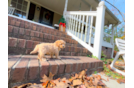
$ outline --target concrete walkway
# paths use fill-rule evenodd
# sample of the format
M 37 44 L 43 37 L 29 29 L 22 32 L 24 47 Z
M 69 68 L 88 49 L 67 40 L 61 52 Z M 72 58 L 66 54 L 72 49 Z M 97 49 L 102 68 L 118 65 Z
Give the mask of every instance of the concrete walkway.
M 108 82 L 107 82 L 103 80 L 102 81 L 106 84 L 108 88 L 125 88 L 125 84 L 123 83 L 119 84 L 116 80 L 111 79 L 110 78 Z M 103 75 L 101 75 L 102 78 L 107 79 L 107 77 Z

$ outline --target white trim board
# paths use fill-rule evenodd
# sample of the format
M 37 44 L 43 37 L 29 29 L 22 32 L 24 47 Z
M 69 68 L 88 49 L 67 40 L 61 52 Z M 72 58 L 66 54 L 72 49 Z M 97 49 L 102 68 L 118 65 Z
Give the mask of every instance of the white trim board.
M 12 15 L 8 14 L 8 16 L 16 18 L 22 20 L 32 23 L 42 26 L 47 27 L 52 29 L 56 29 L 55 28 L 47 25 L 36 22 L 26 19 L 22 18 Z

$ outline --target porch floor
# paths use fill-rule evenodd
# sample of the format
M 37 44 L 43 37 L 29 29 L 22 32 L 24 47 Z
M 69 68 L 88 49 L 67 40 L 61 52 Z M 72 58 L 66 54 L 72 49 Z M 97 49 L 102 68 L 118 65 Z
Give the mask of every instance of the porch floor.
M 37 60 L 37 55 L 8 55 L 8 65 L 9 75 L 8 73 L 9 84 L 14 85 L 12 84 L 28 82 L 34 80 L 40 80 L 44 74 L 48 76 L 49 72 L 53 72 L 51 73 L 55 74 L 54 78 L 63 77 L 69 78 L 71 75 L 72 74 L 80 72 L 82 70 L 87 69 L 87 74 L 89 75 L 93 73 L 94 71 L 98 71 L 99 72 L 103 70 L 103 62 L 99 60 L 87 57 L 81 56 L 60 56 L 61 58 L 61 60 L 52 58 L 51 60 L 50 56 L 46 56 L 48 60 L 49 61 L 45 61 L 39 62 L 41 61 Z

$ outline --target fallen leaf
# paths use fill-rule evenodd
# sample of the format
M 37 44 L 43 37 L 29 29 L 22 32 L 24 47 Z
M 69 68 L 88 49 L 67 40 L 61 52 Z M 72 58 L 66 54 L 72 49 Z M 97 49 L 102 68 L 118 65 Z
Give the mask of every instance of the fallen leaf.
M 39 81 L 41 82 L 45 82 L 49 80 L 47 76 L 44 74 L 44 76 L 42 77 L 43 79 Z
M 65 78 L 64 78 L 62 79 L 61 80 L 61 81 L 67 84 L 70 84 L 71 82 Z
M 90 80 L 92 78 L 90 77 L 86 77 L 87 80 Z
M 102 88 L 102 86 L 97 86 L 97 88 Z
M 120 83 L 125 83 L 125 79 L 117 79 L 117 81 L 120 85 Z
M 100 86 L 105 86 L 105 84 L 101 81 L 99 81 L 98 84 Z
M 74 79 L 76 80 L 73 80 L 72 84 L 73 82 L 73 86 L 80 85 L 83 83 L 78 79 Z
M 49 81 L 45 81 L 47 82 L 42 83 L 42 86 L 45 88 L 46 88 Z
M 59 82 L 56 84 L 57 85 L 52 88 L 71 88 L 71 86 L 67 84 L 66 84 L 63 82 Z
M 85 77 L 86 73 L 87 69 L 86 69 L 82 71 L 81 71 L 79 75 L 79 78 L 82 79 L 84 75 Z
M 101 79 L 107 82 L 108 81 L 102 78 Z
M 59 81 L 60 81 L 60 78 L 56 79 Z
M 54 73 L 53 75 L 50 71 L 49 76 L 48 78 L 45 74 L 42 78 L 44 79 L 40 80 L 40 82 L 43 82 L 42 85 L 44 88 L 47 88 L 45 87 L 50 88 L 53 86 L 55 86 L 55 83 L 51 80 L 53 80 Z
M 88 82 L 86 81 L 88 80 L 84 80 L 84 85 L 85 83 L 86 88 L 89 88 L 90 87 Z
M 101 76 L 99 75 L 97 75 L 97 79 L 100 80 L 101 80 Z
M 92 75 L 95 79 L 97 76 L 98 75 L 92 74 Z
M 95 82 L 93 82 L 96 87 L 97 87 L 99 81 L 96 77 L 94 81 Z

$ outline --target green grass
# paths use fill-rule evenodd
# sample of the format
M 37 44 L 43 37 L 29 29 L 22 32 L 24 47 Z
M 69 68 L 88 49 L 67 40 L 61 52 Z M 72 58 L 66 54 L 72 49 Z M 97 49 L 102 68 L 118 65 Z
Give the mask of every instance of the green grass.
M 104 67 L 103 65 L 105 75 L 111 77 L 115 79 L 120 79 L 118 78 L 124 79 L 124 76 L 120 75 L 117 73 L 115 73 L 108 68 L 104 65 Z

